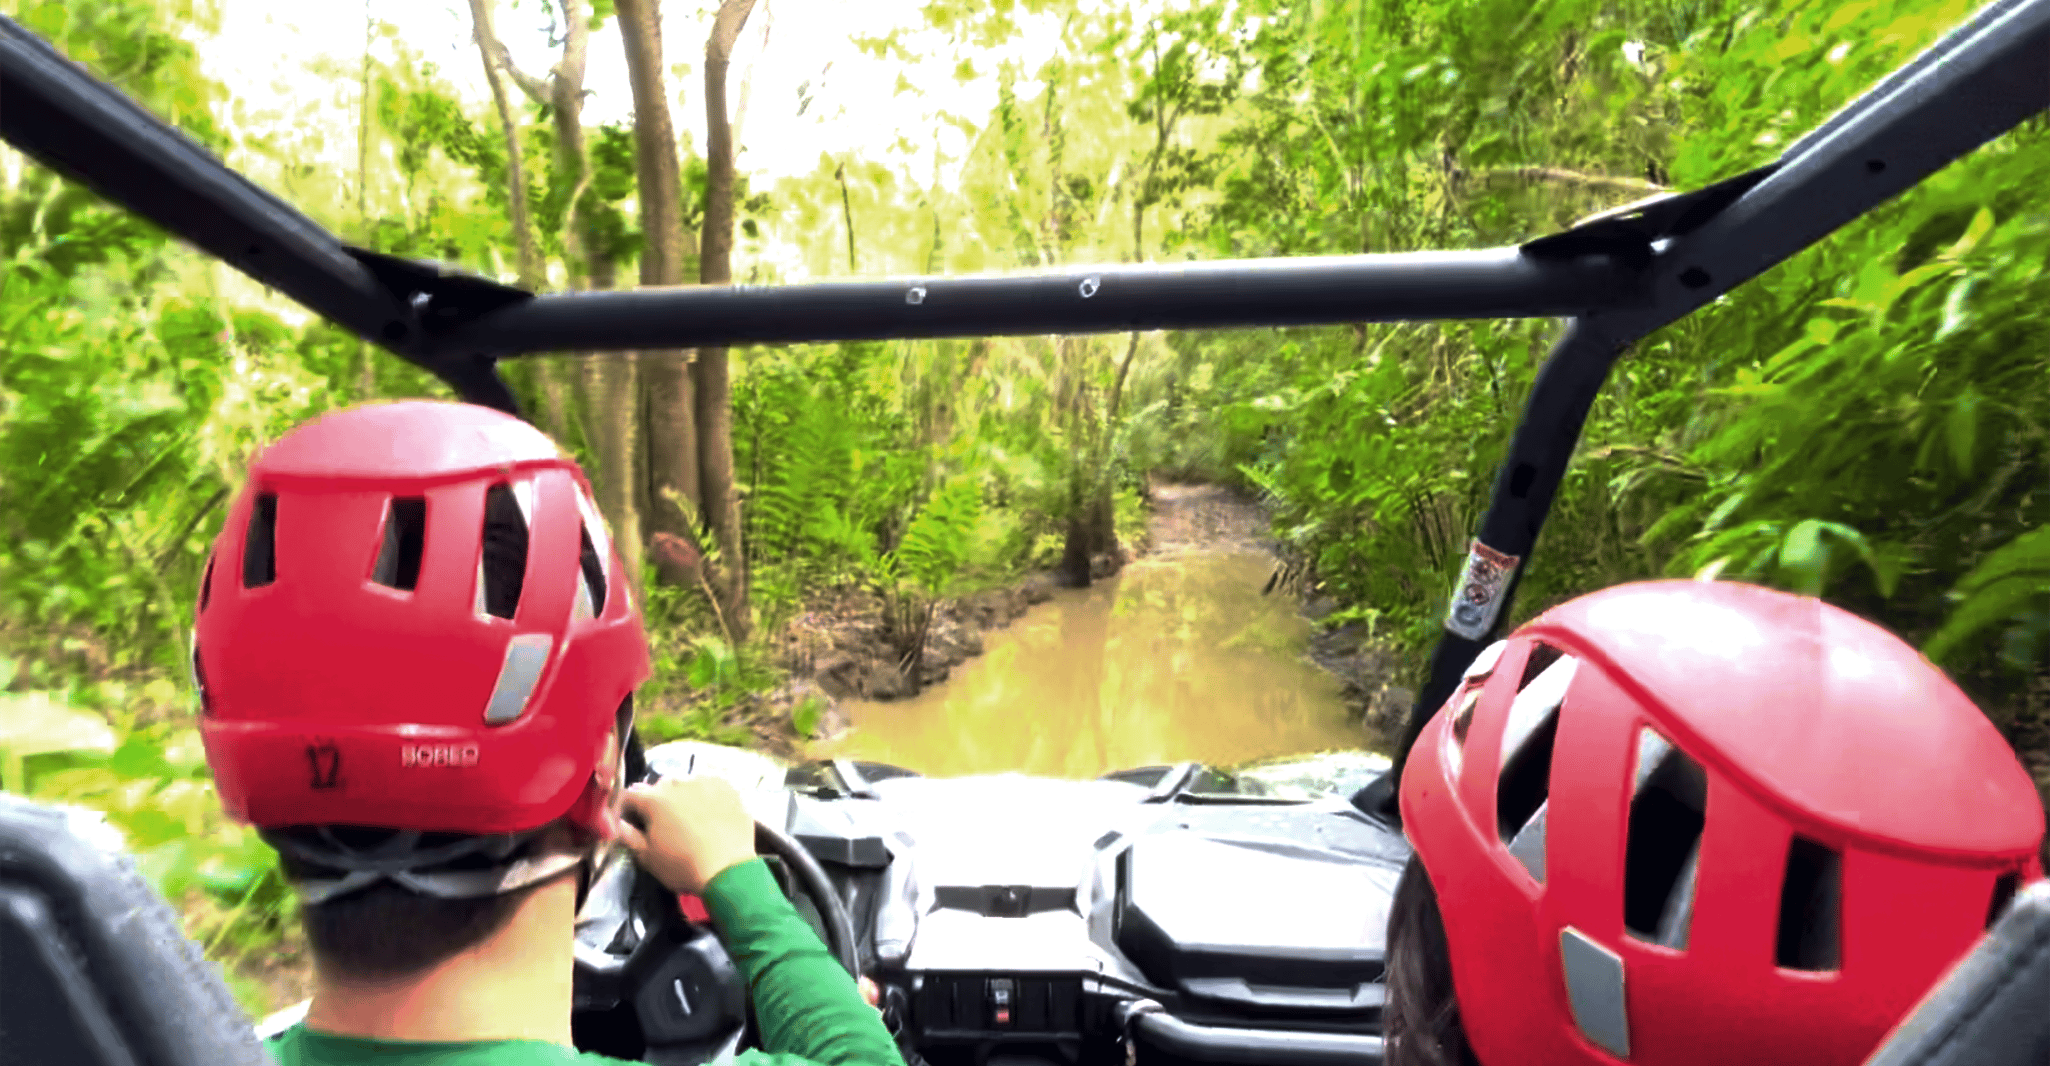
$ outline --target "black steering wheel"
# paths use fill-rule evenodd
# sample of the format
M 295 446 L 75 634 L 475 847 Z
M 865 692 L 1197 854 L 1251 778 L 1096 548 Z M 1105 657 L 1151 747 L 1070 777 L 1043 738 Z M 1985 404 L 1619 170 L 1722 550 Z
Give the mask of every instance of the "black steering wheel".
M 588 892 L 577 922 L 573 1033 L 578 1049 L 665 1066 L 698 1066 L 734 1049 L 744 1037 L 757 1033 L 745 981 L 711 927 L 687 920 L 676 897 L 622 853 L 602 867 Z M 851 975 L 860 973 L 853 921 L 844 901 L 811 852 L 778 828 L 756 821 L 756 852 L 777 858 L 792 874 L 795 891 L 809 897 L 823 921 L 826 946 Z M 627 780 L 655 781 L 639 749 L 638 739 L 630 734 L 623 760 Z

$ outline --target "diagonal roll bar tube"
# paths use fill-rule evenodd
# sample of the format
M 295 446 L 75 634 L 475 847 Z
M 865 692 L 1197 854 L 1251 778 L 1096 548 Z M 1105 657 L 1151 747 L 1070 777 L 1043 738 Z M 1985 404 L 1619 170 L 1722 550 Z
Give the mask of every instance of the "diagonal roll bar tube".
M 324 228 L 226 166 L 197 143 L 83 69 L 11 19 L 0 21 L 0 135 L 31 157 L 64 174 L 355 333 L 380 344 L 403 344 L 412 334 L 411 313 Z
M 495 357 L 485 353 L 429 350 L 421 313 L 434 305 L 431 295 L 402 284 L 407 272 L 376 268 L 378 258 L 349 248 L 322 226 L 225 165 L 202 146 L 92 75 L 12 20 L 0 16 L 0 135 L 26 154 L 348 330 L 434 373 L 466 400 L 520 415 L 516 400 L 494 371 Z M 483 281 L 448 283 L 466 304 L 496 307 L 528 295 Z

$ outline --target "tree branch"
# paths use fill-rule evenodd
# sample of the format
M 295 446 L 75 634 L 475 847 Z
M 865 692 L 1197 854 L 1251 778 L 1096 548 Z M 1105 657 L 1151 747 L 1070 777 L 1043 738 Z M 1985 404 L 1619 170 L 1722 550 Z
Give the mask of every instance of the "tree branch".
M 550 87 L 546 79 L 527 74 L 515 65 L 508 48 L 501 42 L 494 41 L 496 48 L 495 63 L 533 102 L 547 104 L 550 100 Z
M 1473 176 L 1482 181 L 1506 180 L 1573 185 L 1585 188 L 1654 193 L 1668 191 L 1668 188 L 1642 179 L 1585 173 L 1555 167 L 1528 166 L 1522 167 L 1490 169 L 1478 172 Z

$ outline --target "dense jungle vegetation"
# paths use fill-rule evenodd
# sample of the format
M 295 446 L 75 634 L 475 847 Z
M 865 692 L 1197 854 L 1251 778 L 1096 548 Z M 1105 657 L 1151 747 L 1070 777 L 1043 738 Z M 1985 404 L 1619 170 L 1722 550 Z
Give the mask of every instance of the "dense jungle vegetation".
M 3 0 L 0 8 L 353 242 L 545 289 L 1011 269 L 1053 264 L 1393 251 L 1515 243 L 1659 190 L 1693 188 L 1752 168 L 1971 12 L 1974 0 L 1180 0 L 932 0 L 922 30 L 848 40 L 847 63 L 958 53 L 961 80 L 996 79 L 991 112 L 940 116 L 970 147 L 955 161 L 913 143 L 820 161 L 810 176 L 767 180 L 735 169 L 726 61 L 755 4 L 726 0 L 703 20 L 708 45 L 654 35 L 659 0 L 557 0 L 552 70 L 518 69 L 498 45 L 495 0 L 468 4 L 492 98 L 466 100 L 416 47 L 370 20 L 362 65 L 309 71 L 297 100 L 263 100 L 215 80 L 192 43 L 222 30 L 207 0 Z M 937 601 L 1051 567 L 1085 581 L 1090 559 L 1135 534 L 1148 477 L 1221 481 L 1261 494 L 1281 542 L 1338 609 L 1329 624 L 1362 624 L 1414 666 L 1427 651 L 1520 406 L 1557 324 L 1483 323 L 862 344 L 524 360 L 512 373 L 535 418 L 588 465 L 617 538 L 642 574 L 659 663 L 650 713 L 657 736 L 741 737 L 754 701 L 778 683 L 777 633 L 827 590 L 859 590 L 912 664 Z M 1580 592 L 1634 578 L 1714 572 L 1824 595 L 1916 641 L 1974 694 L 2042 776 L 2049 775 L 2050 430 L 2050 128 L 2039 119 L 1636 349 L 1617 368 L 1546 528 L 1511 622 Z M 244 463 L 258 447 L 318 412 L 374 398 L 446 395 L 425 375 L 296 310 L 9 150 L 0 159 L 0 768 L 6 789 L 105 809 L 254 1011 L 281 1005 L 263 969 L 292 915 L 268 848 L 219 816 L 191 718 L 184 643 L 197 578 Z M 579 113 L 587 67 L 625 61 L 635 84 L 633 123 L 587 123 Z M 295 161 L 306 143 L 354 137 L 360 165 L 340 172 Z M 265 107 L 302 116 L 297 134 L 246 135 L 236 118 Z M 1026 24 L 1058 28 L 1051 57 L 1006 58 Z M 710 115 L 705 145 L 676 134 L 682 107 Z M 597 55 L 591 32 L 617 19 L 626 55 Z

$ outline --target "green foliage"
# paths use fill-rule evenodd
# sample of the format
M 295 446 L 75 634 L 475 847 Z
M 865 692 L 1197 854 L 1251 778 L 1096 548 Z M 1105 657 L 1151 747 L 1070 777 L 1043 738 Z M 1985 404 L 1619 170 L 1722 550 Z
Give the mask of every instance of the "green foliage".
M 1844 273 L 1795 336 L 1769 357 L 1737 368 L 1713 395 L 1701 421 L 1704 434 L 1685 459 L 1706 489 L 1675 508 L 1646 533 L 1651 542 L 1690 532 L 1670 568 L 1682 572 L 1703 568 L 1843 599 L 1913 633 L 1929 633 L 1929 655 L 1967 665 L 1960 642 L 1994 626 L 2009 631 L 2008 648 L 2034 648 L 2008 664 L 2026 673 L 2040 658 L 2040 641 L 2024 635 L 2042 606 L 2034 532 L 2050 521 L 2049 406 L 2036 386 L 2050 369 L 2050 327 L 2040 313 L 2050 295 L 2050 213 L 2021 202 L 1999 214 L 2013 196 L 1985 196 L 2050 160 L 2050 140 L 2025 135 L 1918 190 L 1909 209 L 1841 251 L 1861 268 Z
M 736 713 L 776 686 L 779 676 L 758 646 L 736 648 L 715 637 L 705 636 L 657 648 L 654 676 L 637 697 L 642 708 L 636 726 L 644 744 L 652 745 L 678 739 L 695 739 L 730 745 L 745 745 L 752 737 L 745 725 L 735 721 Z
M 2019 682 L 1989 682 L 1992 654 L 1969 637 L 1999 631 L 2000 661 L 2025 673 L 2043 668 L 2044 601 L 2029 593 L 2031 532 L 2046 523 L 2043 380 L 2046 216 L 2028 194 L 2050 158 L 2039 127 L 2012 134 L 1839 235 L 1648 341 L 1619 365 L 1596 408 L 1518 596 L 1518 618 L 1594 587 L 1665 573 L 1717 573 L 1824 595 L 1881 620 L 1955 663 L 1992 699 Z M 1529 4 L 1458 0 L 1433 7 L 1255 4 L 1250 40 L 1211 46 L 1244 49 L 1254 76 L 1218 142 L 1218 180 L 1177 239 L 1224 254 L 1325 253 L 1507 243 L 1560 227 L 1597 208 L 1644 195 L 1631 182 L 1697 186 L 1755 165 L 1970 12 L 1965 0 L 1624 8 L 1574 0 Z M 1267 494 L 1283 540 L 1312 562 L 1323 589 L 1417 657 L 1437 636 L 1448 589 L 1553 329 L 1522 322 L 1179 335 L 1174 357 L 1140 384 L 1163 409 L 1162 430 L 1146 443 L 1161 468 L 1234 475 Z
M 911 519 L 898 543 L 878 559 L 875 570 L 885 579 L 907 587 L 928 599 L 946 595 L 969 556 L 979 508 L 981 487 L 977 478 L 956 477 L 932 495 Z

